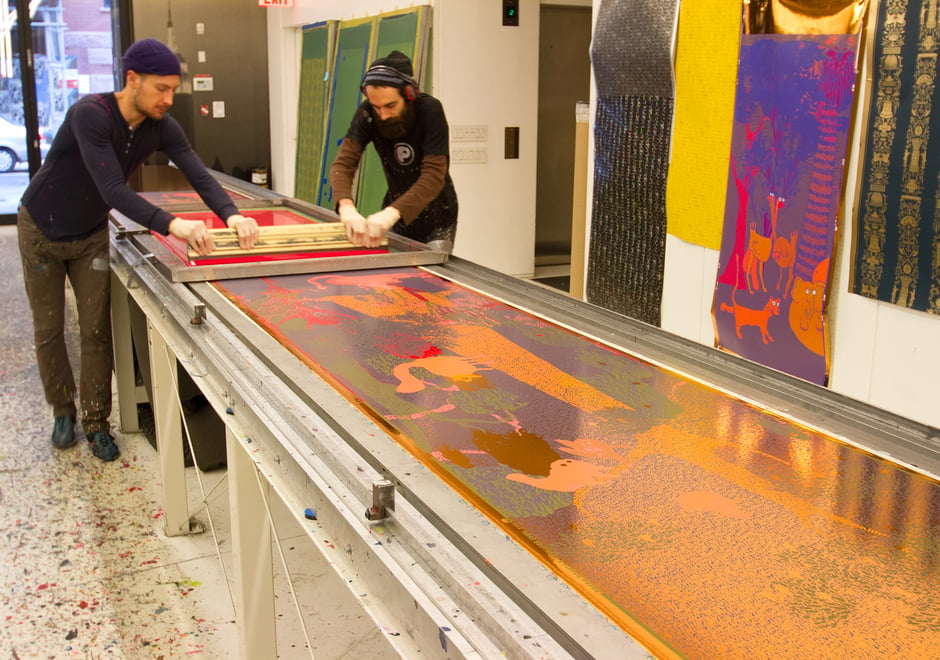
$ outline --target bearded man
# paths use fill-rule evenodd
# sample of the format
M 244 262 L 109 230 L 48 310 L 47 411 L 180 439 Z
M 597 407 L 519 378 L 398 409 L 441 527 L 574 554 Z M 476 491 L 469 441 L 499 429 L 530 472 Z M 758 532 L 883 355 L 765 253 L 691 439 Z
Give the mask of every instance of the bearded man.
M 18 239 L 27 294 L 33 317 L 37 361 L 47 403 L 51 405 L 55 422 L 50 441 L 56 449 L 66 449 L 76 444 L 76 388 L 64 338 L 65 277 L 74 289 L 80 332 L 80 408 L 82 428 L 96 458 L 112 462 L 121 453 L 110 432 L 112 352 L 108 215 L 112 207 L 153 231 L 180 237 L 199 254 L 209 254 L 215 246 L 205 223 L 175 217 L 145 200 L 127 184 L 127 180 L 150 155 L 160 149 L 178 167 L 211 210 L 237 232 L 241 248 L 251 248 L 259 237 L 255 219 L 244 217 L 192 149 L 179 124 L 167 114 L 180 83 L 181 69 L 178 58 L 167 46 L 152 38 L 134 42 L 122 57 L 126 86 L 119 92 L 86 95 L 70 107 L 42 165 L 23 194 L 17 217 Z
M 388 56 L 375 60 L 364 75 L 360 87 L 366 98 L 357 109 L 330 170 L 330 178 L 337 211 L 346 229 L 348 239 L 355 244 L 370 247 L 377 247 L 390 231 L 423 243 L 434 249 L 452 251 L 457 225 L 457 197 L 449 172 L 449 129 L 440 100 L 418 90 L 410 58 L 398 51 L 392 51 Z M 356 207 L 352 193 L 354 176 L 365 149 L 371 141 L 380 157 L 388 187 L 382 209 L 364 217 Z

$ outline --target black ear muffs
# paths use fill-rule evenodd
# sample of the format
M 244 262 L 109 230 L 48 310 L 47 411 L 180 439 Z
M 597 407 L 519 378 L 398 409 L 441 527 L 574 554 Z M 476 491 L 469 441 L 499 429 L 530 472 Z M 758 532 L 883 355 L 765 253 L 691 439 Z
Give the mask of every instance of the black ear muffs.
M 386 86 L 397 86 L 401 92 L 404 99 L 409 102 L 413 102 L 418 99 L 420 93 L 417 82 L 415 79 L 399 71 L 393 67 L 382 65 L 376 65 L 369 68 L 364 77 L 360 85 L 360 91 L 364 94 L 366 85 L 372 85 L 388 83 Z

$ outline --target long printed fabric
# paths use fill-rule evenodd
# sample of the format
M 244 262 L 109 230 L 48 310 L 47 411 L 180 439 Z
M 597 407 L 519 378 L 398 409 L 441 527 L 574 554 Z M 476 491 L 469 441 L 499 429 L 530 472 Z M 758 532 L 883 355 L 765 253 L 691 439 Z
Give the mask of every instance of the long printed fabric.
M 742 36 L 725 216 L 713 310 L 717 347 L 818 384 L 827 383 L 829 359 L 826 307 L 831 263 L 843 187 L 845 155 L 853 101 L 858 39 L 856 34 L 814 36 L 804 35 L 746 34 Z
M 853 293 L 918 310 L 940 314 L 940 122 L 940 114 L 931 110 L 938 106 L 937 61 L 940 39 L 940 9 L 934 0 L 883 0 L 880 4 L 875 33 L 871 99 L 864 164 L 861 169 L 860 196 L 856 230 Z
M 660 657 L 743 659 L 766 658 L 929 658 L 940 648 L 940 483 L 705 386 L 422 270 L 392 269 L 230 280 L 216 285 L 249 315 L 472 505 Z M 486 557 L 494 571 L 505 571 L 501 556 Z
M 675 92 L 672 55 L 678 0 L 604 0 L 599 9 L 591 47 L 591 57 L 598 93 L 595 134 L 595 159 L 591 229 L 586 280 L 586 299 L 591 303 L 654 325 L 660 325 L 666 234 L 666 183 Z

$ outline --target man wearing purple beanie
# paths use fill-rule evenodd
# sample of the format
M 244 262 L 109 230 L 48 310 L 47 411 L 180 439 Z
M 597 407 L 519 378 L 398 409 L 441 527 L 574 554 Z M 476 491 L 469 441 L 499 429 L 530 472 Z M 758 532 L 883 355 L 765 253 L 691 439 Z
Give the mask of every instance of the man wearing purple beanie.
M 155 39 L 142 39 L 129 47 L 123 56 L 124 88 L 118 92 L 86 95 L 69 109 L 44 162 L 22 196 L 17 222 L 25 285 L 33 315 L 37 360 L 47 402 L 53 407 L 54 427 L 51 438 L 53 446 L 61 450 L 75 445 L 76 389 L 64 335 L 65 281 L 67 276 L 74 291 L 79 317 L 81 349 L 79 396 L 82 428 L 96 458 L 110 462 L 120 455 L 110 431 L 112 355 L 108 213 L 113 208 L 154 231 L 184 239 L 198 254 L 209 254 L 215 246 L 205 223 L 177 218 L 142 199 L 126 181 L 154 151 L 163 151 L 181 171 L 209 208 L 237 232 L 241 248 L 252 248 L 259 234 L 255 220 L 244 217 L 192 149 L 179 124 L 167 114 L 180 83 L 181 70 L 178 58 L 169 48 Z

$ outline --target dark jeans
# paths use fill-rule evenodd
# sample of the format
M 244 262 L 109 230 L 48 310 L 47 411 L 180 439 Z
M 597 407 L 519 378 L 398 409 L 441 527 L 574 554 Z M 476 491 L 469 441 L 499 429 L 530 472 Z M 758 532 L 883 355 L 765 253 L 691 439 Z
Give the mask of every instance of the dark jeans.
M 81 423 L 86 436 L 97 431 L 109 431 L 109 418 L 111 411 L 112 336 L 110 321 L 110 272 L 108 231 L 104 230 L 84 239 L 73 241 L 51 241 L 36 226 L 25 207 L 20 207 L 17 221 L 19 246 L 23 267 L 25 286 L 33 316 L 37 361 L 47 403 L 52 404 L 54 416 L 69 415 L 76 418 L 75 383 L 65 341 L 65 280 L 67 276 L 75 295 L 80 333 L 80 387 Z

